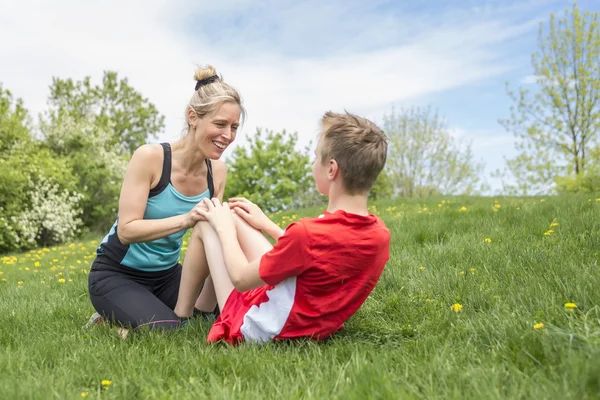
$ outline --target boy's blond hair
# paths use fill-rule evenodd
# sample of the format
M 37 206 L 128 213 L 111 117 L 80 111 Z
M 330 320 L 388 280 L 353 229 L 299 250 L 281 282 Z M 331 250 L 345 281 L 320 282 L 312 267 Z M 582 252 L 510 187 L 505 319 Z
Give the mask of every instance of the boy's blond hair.
M 331 158 L 336 161 L 340 170 L 344 187 L 349 194 L 357 194 L 367 192 L 371 189 L 385 164 L 387 153 L 387 140 L 384 132 L 369 120 L 349 113 L 341 114 L 330 112 L 325 113 L 322 119 L 321 148 L 321 163 L 325 165 Z

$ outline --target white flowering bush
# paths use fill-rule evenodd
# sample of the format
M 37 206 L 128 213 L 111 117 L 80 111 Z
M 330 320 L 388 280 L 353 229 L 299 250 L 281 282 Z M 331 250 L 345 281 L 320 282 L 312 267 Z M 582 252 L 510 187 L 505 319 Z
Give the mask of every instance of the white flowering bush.
M 43 187 L 49 185 L 58 187 L 53 192 L 60 194 L 66 191 L 73 192 L 77 186 L 77 177 L 72 173 L 72 169 L 66 158 L 57 156 L 37 142 L 32 142 L 22 146 L 18 145 L 13 146 L 10 151 L 0 153 L 0 252 L 13 251 L 34 247 L 36 239 L 31 240 L 31 223 L 22 215 L 35 209 L 34 203 L 38 205 L 42 204 L 41 200 L 52 190 L 43 191 Z
M 82 225 L 82 221 L 79 217 L 81 213 L 79 203 L 83 197 L 81 194 L 62 189 L 51 180 L 42 177 L 36 189 L 30 192 L 31 198 L 31 207 L 23 211 L 18 215 L 11 218 L 12 229 L 18 238 L 20 247 L 26 248 L 38 245 L 49 245 L 61 243 L 70 240 L 75 237 Z

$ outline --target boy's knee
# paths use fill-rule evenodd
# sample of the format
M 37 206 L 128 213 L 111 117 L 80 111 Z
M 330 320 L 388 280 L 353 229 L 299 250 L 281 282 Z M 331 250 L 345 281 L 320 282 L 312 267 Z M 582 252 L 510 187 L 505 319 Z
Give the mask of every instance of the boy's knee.
M 194 239 L 203 240 L 204 235 L 207 229 L 212 229 L 210 225 L 207 221 L 199 221 L 194 225 L 191 236 Z

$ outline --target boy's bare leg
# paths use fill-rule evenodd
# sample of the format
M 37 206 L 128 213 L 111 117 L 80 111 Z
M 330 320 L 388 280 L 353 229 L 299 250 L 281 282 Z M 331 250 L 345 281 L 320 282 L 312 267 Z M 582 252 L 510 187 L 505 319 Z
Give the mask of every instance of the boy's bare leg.
M 241 248 L 248 261 L 250 262 L 258 259 L 271 250 L 273 247 L 267 238 L 262 233 L 262 232 L 254 228 L 246 222 L 243 218 L 233 214 L 236 224 L 237 238 Z
M 183 265 L 177 304 L 174 310 L 177 316 L 182 317 L 190 317 L 193 313 L 194 304 L 202 299 L 201 307 L 206 308 L 207 304 L 203 304 L 208 296 L 208 290 L 203 290 L 203 296 L 199 297 L 202 284 L 206 281 L 209 274 L 209 270 L 205 253 L 204 243 L 193 233 L 189 243 Z
M 234 287 L 229 277 L 224 260 L 222 247 L 218 235 L 208 222 L 201 221 L 195 224 L 192 234 L 194 241 L 203 241 L 203 246 L 206 250 L 205 254 L 217 299 L 219 307 L 222 311 L 226 302 Z
M 184 273 L 188 265 L 196 267 L 196 278 L 206 279 L 207 272 L 200 272 L 199 263 L 195 262 L 195 257 L 201 257 L 194 252 L 201 247 L 204 258 L 201 264 L 207 262 L 210 276 L 205 285 L 206 293 L 203 289 L 198 301 L 210 295 L 210 282 L 214 290 L 219 307 L 222 310 L 234 287 L 228 274 L 224 260 L 222 247 L 218 235 L 208 222 L 201 221 L 195 225 L 184 262 Z M 253 228 L 241 218 L 234 215 L 238 241 L 243 252 L 248 260 L 252 261 L 261 257 L 273 247 L 260 231 Z M 184 276 L 182 273 L 182 288 L 188 285 L 184 285 Z M 179 307 L 182 297 L 182 292 L 180 288 Z M 200 246 L 193 245 L 201 242 Z M 190 264 L 186 264 L 190 258 Z

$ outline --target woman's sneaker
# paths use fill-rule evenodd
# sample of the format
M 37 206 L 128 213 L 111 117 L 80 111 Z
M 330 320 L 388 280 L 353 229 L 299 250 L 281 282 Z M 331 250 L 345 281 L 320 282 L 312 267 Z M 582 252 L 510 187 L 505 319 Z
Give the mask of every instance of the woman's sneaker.
M 92 327 L 90 326 L 99 325 L 103 325 L 105 322 L 105 320 L 99 313 L 95 312 L 89 319 L 87 323 L 84 327 L 86 329 Z

